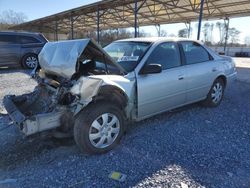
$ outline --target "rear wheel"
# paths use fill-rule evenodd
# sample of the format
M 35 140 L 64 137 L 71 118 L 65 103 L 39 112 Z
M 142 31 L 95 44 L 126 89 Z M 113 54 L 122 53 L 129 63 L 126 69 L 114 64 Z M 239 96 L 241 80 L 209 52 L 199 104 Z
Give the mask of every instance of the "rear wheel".
M 22 60 L 22 66 L 25 68 L 30 69 L 34 69 L 38 64 L 38 58 L 36 54 L 28 54 L 24 56 Z
M 114 148 L 119 142 L 124 132 L 124 119 L 121 110 L 114 105 L 107 103 L 98 103 L 92 104 L 86 109 L 81 112 L 76 120 L 74 128 L 74 137 L 77 144 L 81 150 L 86 152 L 90 154 L 98 154 L 107 152 Z
M 204 105 L 210 107 L 214 107 L 218 106 L 221 102 L 223 98 L 224 94 L 225 85 L 222 79 L 216 79 L 213 84 L 208 94 L 206 99 L 203 102 Z

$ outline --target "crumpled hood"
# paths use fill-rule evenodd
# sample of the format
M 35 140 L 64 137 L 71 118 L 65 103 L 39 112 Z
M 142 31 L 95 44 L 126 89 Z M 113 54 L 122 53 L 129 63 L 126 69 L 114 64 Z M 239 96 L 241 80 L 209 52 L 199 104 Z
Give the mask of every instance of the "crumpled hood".
M 112 59 L 97 43 L 90 39 L 81 39 L 79 40 L 71 40 L 55 42 L 49 42 L 45 44 L 38 57 L 39 59 L 39 63 L 41 67 L 45 72 L 69 78 L 76 72 L 76 65 L 79 58 L 81 56 L 85 53 L 86 49 L 87 49 L 88 53 L 98 54 L 92 56 L 99 56 L 106 59 L 106 63 L 112 65 L 116 67 L 122 72 L 124 72 L 123 68 Z

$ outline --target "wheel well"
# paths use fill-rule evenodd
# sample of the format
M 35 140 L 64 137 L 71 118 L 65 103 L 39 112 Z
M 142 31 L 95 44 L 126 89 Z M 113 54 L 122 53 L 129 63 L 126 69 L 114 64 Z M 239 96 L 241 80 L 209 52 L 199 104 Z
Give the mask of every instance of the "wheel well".
M 227 84 L 227 80 L 225 76 L 223 75 L 219 76 L 218 75 L 217 79 L 221 79 L 223 81 L 225 88 Z
M 27 52 L 29 53 L 25 53 L 22 57 L 21 59 L 22 59 L 27 56 L 29 55 L 33 55 L 37 57 L 38 57 L 38 54 L 31 52 Z
M 23 61 L 25 57 L 29 55 L 33 55 L 37 57 L 38 59 L 38 54 L 30 52 L 23 54 L 20 60 L 20 63 L 23 67 Z
M 99 91 L 97 96 L 96 97 L 95 96 L 93 101 L 96 102 L 101 100 L 102 101 L 108 101 L 119 106 L 122 109 L 126 107 L 128 102 L 128 98 L 126 94 L 119 88 L 115 86 L 102 86 Z

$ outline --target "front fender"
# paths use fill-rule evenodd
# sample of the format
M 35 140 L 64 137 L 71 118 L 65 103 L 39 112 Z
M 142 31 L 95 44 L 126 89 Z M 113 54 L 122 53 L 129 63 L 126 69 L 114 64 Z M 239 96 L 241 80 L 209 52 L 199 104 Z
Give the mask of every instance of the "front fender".
M 93 99 L 93 98 L 99 94 L 101 88 L 106 88 L 110 86 L 112 88 L 116 88 L 126 96 L 128 104 L 134 104 L 135 91 L 134 86 L 135 82 L 123 77 L 124 76 L 110 75 L 94 75 L 96 76 L 82 77 L 81 77 L 71 89 L 71 93 L 74 95 L 78 95 L 80 98 L 79 105 L 78 103 L 77 108 L 74 113 L 75 114 L 76 114 L 89 104 Z M 132 105 L 128 105 L 130 107 L 125 111 L 130 111 L 132 107 Z

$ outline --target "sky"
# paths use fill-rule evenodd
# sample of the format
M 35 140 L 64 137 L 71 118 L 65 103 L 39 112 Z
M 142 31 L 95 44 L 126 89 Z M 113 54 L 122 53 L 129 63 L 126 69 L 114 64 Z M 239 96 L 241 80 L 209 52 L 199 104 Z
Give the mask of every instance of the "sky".
M 67 10 L 88 4 L 93 3 L 98 1 L 96 0 L 0 0 L 0 13 L 6 10 L 12 10 L 16 12 L 23 12 L 28 17 L 28 21 L 36 19 L 50 15 Z M 245 17 L 241 18 L 234 18 L 230 19 L 230 27 L 234 27 L 240 31 L 241 31 L 240 38 L 240 42 L 243 43 L 246 36 L 250 36 L 250 28 L 249 30 L 250 22 L 250 17 Z M 184 23 L 178 24 L 169 24 L 161 26 L 161 30 L 165 30 L 168 34 L 172 34 L 176 35 L 178 34 L 178 30 L 182 29 L 186 27 Z M 157 36 L 157 29 L 153 26 L 146 27 L 141 27 L 145 32 L 149 33 L 153 36 Z M 197 34 L 196 22 L 192 22 L 191 25 L 194 31 L 191 38 L 195 39 Z M 215 43 L 218 39 L 218 29 L 215 28 L 213 36 Z M 218 21 L 209 22 L 212 23 L 216 23 Z M 203 23 L 207 21 L 204 20 Z M 222 21 L 224 20 L 219 20 Z
M 50 15 L 67 10 L 81 6 L 95 2 L 98 2 L 95 0 L 46 0 L 0 0 L 0 12 L 4 11 L 5 10 L 12 10 L 16 12 L 22 12 L 26 15 L 27 15 L 28 19 L 31 20 L 43 17 Z

